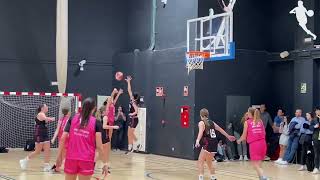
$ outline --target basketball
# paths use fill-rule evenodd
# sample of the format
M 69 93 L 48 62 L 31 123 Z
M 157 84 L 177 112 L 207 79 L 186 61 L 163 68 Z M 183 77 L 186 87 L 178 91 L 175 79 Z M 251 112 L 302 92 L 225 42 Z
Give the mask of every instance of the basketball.
M 314 16 L 314 11 L 312 10 L 308 10 L 307 13 L 308 16 L 310 17 Z
M 123 78 L 123 73 L 119 71 L 119 73 L 118 71 L 115 75 L 115 79 L 118 81 L 121 81 Z

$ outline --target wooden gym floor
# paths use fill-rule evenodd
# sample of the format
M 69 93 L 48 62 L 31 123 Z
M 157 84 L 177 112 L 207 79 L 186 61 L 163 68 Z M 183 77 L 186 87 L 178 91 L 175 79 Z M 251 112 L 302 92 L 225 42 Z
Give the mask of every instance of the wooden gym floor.
M 136 154 L 124 155 L 124 152 L 112 152 L 111 159 L 111 175 L 106 179 L 111 180 L 197 180 L 198 176 L 197 175 L 196 161 L 185 160 L 160 156 L 152 155 Z M 27 153 L 21 150 L 12 150 L 7 154 L 0 154 L 0 180 L 59 180 L 64 179 L 62 174 L 54 174 L 41 172 L 41 166 L 43 163 L 41 157 L 31 160 L 26 171 L 21 171 L 19 165 L 19 160 L 25 157 Z M 216 175 L 219 180 L 257 180 L 258 178 L 248 162 L 227 162 L 217 163 L 217 168 Z M 308 172 L 298 172 L 296 169 L 300 166 L 296 165 L 293 165 L 285 167 L 276 165 L 271 162 L 264 162 L 265 173 L 273 180 L 320 180 L 320 175 L 313 175 Z M 99 173 L 100 169 L 97 168 L 93 179 L 97 180 L 100 176 Z M 56 151 L 52 149 L 52 162 L 53 162 Z

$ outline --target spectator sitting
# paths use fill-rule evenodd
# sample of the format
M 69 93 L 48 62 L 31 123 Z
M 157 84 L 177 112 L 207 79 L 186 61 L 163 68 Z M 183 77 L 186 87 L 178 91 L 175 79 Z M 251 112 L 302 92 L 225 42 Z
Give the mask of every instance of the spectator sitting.
M 283 161 L 279 162 L 279 164 L 286 165 L 288 165 L 289 162 L 291 162 L 298 148 L 300 134 L 300 129 L 301 129 L 303 124 L 306 120 L 300 115 L 302 115 L 302 111 L 301 109 L 297 109 L 295 113 L 295 117 L 293 118 L 289 124 L 289 136 L 288 145 L 285 153 L 283 159 Z
M 215 158 L 217 162 L 221 162 L 225 161 L 225 152 L 222 140 L 219 140 L 217 148 L 217 153 L 215 154 Z
M 234 160 L 234 156 L 233 158 L 231 147 L 229 146 L 225 143 L 224 142 L 222 146 L 223 146 L 225 160 L 228 160 L 233 161 Z

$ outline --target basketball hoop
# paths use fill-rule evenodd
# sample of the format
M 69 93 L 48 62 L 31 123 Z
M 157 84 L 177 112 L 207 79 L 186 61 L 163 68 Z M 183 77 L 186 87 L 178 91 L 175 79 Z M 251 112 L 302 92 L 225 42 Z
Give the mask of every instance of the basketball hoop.
M 210 57 L 210 52 L 193 51 L 189 51 L 191 52 L 187 52 L 186 55 L 187 62 L 186 67 L 188 70 L 188 74 L 189 74 L 191 70 L 198 69 L 203 69 L 203 64 L 204 60 Z

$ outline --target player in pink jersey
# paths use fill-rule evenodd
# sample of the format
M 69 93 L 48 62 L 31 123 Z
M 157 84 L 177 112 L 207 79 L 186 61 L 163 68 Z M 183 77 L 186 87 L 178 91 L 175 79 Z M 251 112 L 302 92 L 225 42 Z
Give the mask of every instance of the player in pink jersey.
M 103 125 L 104 127 L 101 134 L 102 136 L 102 144 L 104 153 L 102 154 L 97 153 L 96 155 L 95 162 L 98 160 L 105 158 L 107 161 L 108 165 L 110 165 L 109 163 L 110 145 L 111 142 L 110 141 L 109 136 L 107 131 L 112 128 L 113 129 L 117 129 L 120 127 L 116 126 L 111 126 L 107 125 L 107 119 L 105 115 L 105 106 L 103 106 L 99 108 L 99 109 L 96 113 L 96 119 L 100 121 Z M 109 170 L 108 173 L 110 173 Z M 104 156 L 106 157 L 101 157 Z
M 266 154 L 267 148 L 265 137 L 266 136 L 265 129 L 263 122 L 260 117 L 260 112 L 258 109 L 250 108 L 248 110 L 248 120 L 245 122 L 242 136 L 237 141 L 238 145 L 239 144 L 243 141 L 247 140 L 247 142 L 249 145 L 249 150 L 251 162 L 258 175 L 260 180 L 267 180 L 268 178 L 264 176 L 263 170 L 262 167 L 262 160 L 264 160 Z
M 52 139 L 51 138 L 51 143 L 54 144 L 56 138 L 58 137 L 58 140 L 61 141 L 61 138 L 68 120 L 69 120 L 71 114 L 69 108 L 63 108 L 62 111 L 63 116 L 58 122 L 56 130 Z M 63 149 L 62 156 L 59 158 L 62 158 L 61 162 L 63 162 L 65 158 L 67 146 L 68 143 L 66 142 L 65 144 L 65 148 Z M 58 164 L 57 163 L 52 167 L 52 171 L 53 170 L 57 172 L 60 172 L 60 168 L 62 164 Z M 56 162 L 60 161 L 57 158 Z M 61 144 L 59 141 L 59 145 Z M 67 141 L 67 139 L 65 140 Z
M 236 139 L 235 137 L 228 134 L 220 127 L 213 121 L 209 119 L 209 111 L 205 108 L 200 110 L 200 114 L 201 120 L 198 125 L 199 129 L 199 130 L 195 146 L 197 148 L 201 147 L 201 151 L 199 155 L 198 161 L 199 179 L 199 180 L 203 180 L 204 178 L 204 163 L 206 162 L 207 165 L 210 172 L 211 178 L 209 179 L 214 180 L 216 180 L 215 175 L 214 177 L 215 171 L 215 170 L 212 162 L 214 158 L 214 154 L 217 153 L 218 140 L 217 139 L 216 133 L 215 129 L 221 133 L 231 141 L 235 141 Z
M 115 117 L 115 106 L 120 95 L 123 94 L 123 90 L 121 88 L 119 91 L 115 88 L 112 92 L 109 98 L 106 101 L 106 105 L 105 103 L 106 108 L 105 111 L 105 115 L 107 119 L 107 125 L 112 126 L 114 125 Z M 108 134 L 111 142 L 113 132 L 113 128 L 108 128 Z M 110 147 L 111 149 L 111 146 Z
M 66 156 L 65 165 L 64 172 L 65 170 L 65 180 L 76 180 L 78 176 L 80 180 L 90 180 L 94 172 L 94 168 L 95 164 L 94 161 L 96 148 L 101 154 L 103 153 L 101 131 L 102 133 L 102 125 L 100 121 L 97 121 L 93 114 L 96 108 L 95 102 L 92 98 L 88 98 L 84 100 L 82 108 L 82 112 L 75 115 L 72 119 L 68 121 L 61 140 L 61 146 L 59 146 L 58 156 L 62 156 L 62 152 L 65 145 L 66 138 L 69 136 L 68 148 Z M 102 174 L 107 175 L 108 168 L 106 159 L 105 158 L 102 160 L 104 164 Z
M 105 153 L 106 153 L 107 159 L 108 165 L 109 163 L 109 157 L 111 149 L 111 143 L 113 131 L 113 129 L 117 129 L 119 128 L 118 126 L 114 126 L 115 114 L 115 105 L 120 95 L 123 94 L 123 90 L 121 89 L 118 91 L 115 87 L 109 98 L 108 98 L 104 104 L 105 104 L 105 114 L 102 120 L 103 120 L 103 130 L 106 131 L 107 136 L 108 134 L 109 141 L 105 144 L 103 145 Z

